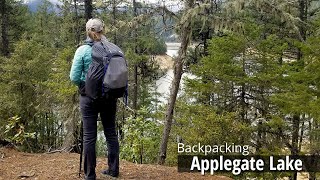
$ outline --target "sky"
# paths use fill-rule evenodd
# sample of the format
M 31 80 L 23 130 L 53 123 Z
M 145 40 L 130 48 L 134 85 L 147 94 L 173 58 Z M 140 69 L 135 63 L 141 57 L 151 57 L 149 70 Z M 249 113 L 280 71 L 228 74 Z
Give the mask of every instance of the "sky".
M 153 3 L 162 3 L 160 2 L 167 4 L 177 4 L 181 2 L 182 1 L 174 0 L 137 0 L 138 2 Z M 35 1 L 40 1 L 38 0 L 22 0 L 26 3 L 27 3 Z M 53 3 L 57 3 L 60 1 L 58 0 L 48 0 Z
M 139 2 L 151 3 L 153 4 L 155 3 L 163 5 L 164 3 L 167 6 L 171 7 L 175 9 L 180 9 L 182 8 L 182 4 L 181 1 L 177 0 L 136 0 Z M 55 4 L 62 3 L 59 0 L 48 0 L 52 3 Z M 30 3 L 36 1 L 42 1 L 40 0 L 22 0 L 26 3 Z M 127 0 L 130 1 L 132 0 Z
M 40 1 L 38 0 L 23 0 L 25 4 L 26 3 L 29 3 L 35 1 Z M 48 0 L 52 3 L 55 4 L 60 3 L 59 0 Z

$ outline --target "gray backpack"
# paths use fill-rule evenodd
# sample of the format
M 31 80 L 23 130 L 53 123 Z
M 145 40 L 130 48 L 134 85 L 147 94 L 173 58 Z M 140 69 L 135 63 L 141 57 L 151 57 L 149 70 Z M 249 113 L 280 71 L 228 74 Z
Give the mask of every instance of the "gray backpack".
M 123 53 L 119 47 L 112 43 L 107 41 L 106 39 L 102 39 L 102 40 L 93 44 L 92 49 L 92 62 L 89 67 L 86 77 L 85 86 L 85 94 L 93 99 L 96 99 L 100 97 L 112 98 L 116 98 L 125 97 L 127 100 L 128 72 L 127 63 Z

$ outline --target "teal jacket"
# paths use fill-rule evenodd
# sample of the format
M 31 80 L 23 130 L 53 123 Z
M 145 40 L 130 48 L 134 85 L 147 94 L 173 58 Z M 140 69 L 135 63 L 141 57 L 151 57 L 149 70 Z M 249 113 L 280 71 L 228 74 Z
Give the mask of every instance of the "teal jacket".
M 80 82 L 83 81 L 85 81 L 87 72 L 90 64 L 91 64 L 92 60 L 92 56 L 91 54 L 92 50 L 92 46 L 91 48 L 93 42 L 90 38 L 85 41 L 85 45 L 80 46 L 76 51 L 74 56 L 72 65 L 70 73 L 70 80 L 75 84 L 78 86 L 80 86 Z

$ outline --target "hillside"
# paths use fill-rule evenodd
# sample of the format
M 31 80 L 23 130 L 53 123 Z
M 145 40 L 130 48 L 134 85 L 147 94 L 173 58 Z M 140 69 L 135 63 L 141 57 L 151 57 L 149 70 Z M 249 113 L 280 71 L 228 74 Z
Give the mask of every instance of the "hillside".
M 69 180 L 84 179 L 78 177 L 79 159 L 79 154 L 71 153 L 59 153 L 45 154 L 32 154 L 19 152 L 13 149 L 4 148 L 0 148 L 0 180 L 23 179 L 37 180 L 48 179 Z M 171 167 L 156 165 L 142 164 L 136 164 L 124 161 L 121 161 L 120 168 L 120 177 L 117 179 L 200 179 L 223 180 L 227 180 L 231 178 L 221 177 L 223 176 L 201 176 L 200 174 L 192 173 L 178 173 L 176 167 Z M 103 176 L 98 173 L 104 168 L 106 167 L 106 162 L 104 158 L 98 158 L 96 172 L 99 180 L 108 179 L 112 179 Z
M 173 65 L 174 63 L 173 58 L 168 55 L 159 55 L 155 57 L 155 60 L 159 65 L 162 70 L 166 70 L 173 69 Z

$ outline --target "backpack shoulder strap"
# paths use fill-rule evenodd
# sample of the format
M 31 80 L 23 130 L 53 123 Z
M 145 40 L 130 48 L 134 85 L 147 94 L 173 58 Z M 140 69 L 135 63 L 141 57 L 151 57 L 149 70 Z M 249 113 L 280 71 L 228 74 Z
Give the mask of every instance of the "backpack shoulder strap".
M 87 37 L 87 38 L 83 43 L 83 45 L 87 45 L 92 46 L 94 45 L 94 41 L 89 37 Z

